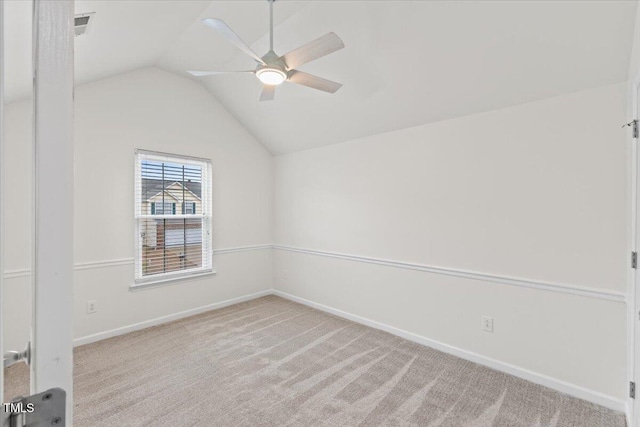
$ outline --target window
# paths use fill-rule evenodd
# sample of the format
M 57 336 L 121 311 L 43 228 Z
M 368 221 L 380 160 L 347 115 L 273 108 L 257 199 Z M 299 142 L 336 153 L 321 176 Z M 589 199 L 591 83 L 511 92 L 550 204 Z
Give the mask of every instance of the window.
M 211 216 L 212 212 L 211 203 L 212 187 L 211 182 L 211 163 L 207 160 L 137 150 L 136 155 L 135 188 L 136 254 L 136 284 L 142 285 L 146 283 L 172 279 L 195 274 L 212 272 Z
M 153 201 L 155 202 L 151 202 L 151 214 L 154 215 L 172 214 L 175 215 L 175 203 L 167 202 L 157 202 Z
M 182 204 L 182 213 L 185 214 L 195 214 L 196 212 L 196 203 L 194 202 L 186 202 Z

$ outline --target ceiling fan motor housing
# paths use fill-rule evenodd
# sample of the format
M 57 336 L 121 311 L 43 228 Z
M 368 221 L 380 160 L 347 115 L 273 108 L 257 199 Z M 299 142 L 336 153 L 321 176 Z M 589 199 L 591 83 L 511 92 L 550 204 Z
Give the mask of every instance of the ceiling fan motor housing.
M 272 50 L 270 50 L 261 58 L 265 64 L 258 64 L 256 71 L 257 72 L 262 69 L 267 68 L 280 70 L 286 74 L 288 70 L 285 62 Z

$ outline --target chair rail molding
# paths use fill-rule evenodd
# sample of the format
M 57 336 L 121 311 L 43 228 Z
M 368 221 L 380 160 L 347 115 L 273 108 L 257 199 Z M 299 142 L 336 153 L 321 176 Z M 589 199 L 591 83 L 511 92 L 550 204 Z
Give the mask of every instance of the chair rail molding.
M 563 293 L 623 303 L 627 303 L 627 297 L 625 293 L 608 290 L 580 286 L 568 284 L 545 282 L 528 279 L 505 276 L 460 269 L 405 262 L 371 257 L 303 248 L 276 244 L 272 247 L 277 250 L 320 256 L 397 268 L 421 271 L 429 273 L 460 277 L 468 279 L 536 289 Z
M 627 295 L 622 292 L 563 283 L 544 282 L 530 279 L 506 276 L 468 270 L 414 263 L 343 253 L 290 246 L 278 244 L 260 244 L 243 246 L 213 249 L 213 255 L 219 255 L 268 250 L 275 250 L 312 255 L 397 268 L 458 277 L 479 281 L 503 284 L 580 296 L 627 304 Z M 93 269 L 133 265 L 134 257 L 98 261 L 77 263 L 74 266 L 74 270 L 89 270 Z M 4 279 L 14 279 L 30 276 L 30 269 L 16 269 L 4 271 Z
M 133 265 L 135 260 L 132 256 L 127 258 L 121 258 L 105 260 L 74 263 L 74 269 L 75 271 L 114 267 L 130 265 Z M 260 245 L 253 245 L 214 249 L 212 254 L 219 255 L 230 254 L 244 252 L 265 250 L 269 250 L 273 248 L 273 244 L 262 244 Z M 4 273 L 4 279 L 15 279 L 24 277 L 28 277 L 32 274 L 30 269 L 14 269 L 12 270 L 6 270 Z

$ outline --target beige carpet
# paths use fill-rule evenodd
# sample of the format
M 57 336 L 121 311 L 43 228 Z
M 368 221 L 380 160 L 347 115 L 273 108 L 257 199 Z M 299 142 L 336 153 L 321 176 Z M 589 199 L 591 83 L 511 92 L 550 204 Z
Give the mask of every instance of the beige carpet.
M 341 319 L 274 296 L 270 296 L 141 331 L 80 347 L 75 350 L 75 426 L 252 426 L 400 426 L 483 427 L 487 426 L 530 427 L 592 427 L 625 426 L 623 415 L 528 382 L 352 322 Z M 26 384 L 27 370 L 22 366 L 8 370 L 7 395 L 17 394 L 22 384 Z

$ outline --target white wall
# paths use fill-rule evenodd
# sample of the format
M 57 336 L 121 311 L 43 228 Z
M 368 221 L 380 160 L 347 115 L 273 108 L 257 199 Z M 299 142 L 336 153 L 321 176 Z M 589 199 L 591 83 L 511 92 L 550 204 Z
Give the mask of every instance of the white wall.
M 270 250 L 246 251 L 213 255 L 217 275 L 183 281 L 167 286 L 132 292 L 128 288 L 134 279 L 134 229 L 133 214 L 134 150 L 138 148 L 208 158 L 213 161 L 213 232 L 214 250 L 268 244 L 272 241 L 273 181 L 271 156 L 200 84 L 154 68 L 148 68 L 76 87 L 75 194 L 75 290 L 74 337 L 80 338 L 270 289 L 272 285 L 272 263 Z M 7 106 L 7 142 L 7 222 L 6 287 L 5 312 L 8 328 L 5 332 L 7 348 L 22 348 L 28 335 L 29 270 L 30 262 L 31 163 L 30 104 L 23 102 Z M 85 313 L 88 300 L 97 300 L 98 312 L 90 315 Z
M 32 105 L 30 100 L 5 106 L 5 152 L 3 185 L 5 208 L 4 246 L 6 250 L 3 254 L 5 270 L 3 311 L 4 323 L 3 333 L 5 350 L 18 350 L 24 348 L 29 336 L 29 327 L 31 320 L 31 284 L 28 272 L 30 265 L 31 246 L 32 192 L 32 161 L 31 152 L 32 118 L 31 113 Z
M 468 351 L 618 399 L 623 399 L 626 389 L 625 303 L 628 256 L 625 237 L 627 176 L 625 133 L 620 127 L 625 118 L 625 83 L 495 111 L 412 128 L 278 157 L 275 166 L 275 244 L 293 247 L 454 269 L 516 279 L 530 287 L 444 275 L 283 250 L 274 252 L 276 289 Z M 480 331 L 481 315 L 495 317 L 495 333 L 489 334 Z M 585 288 L 587 296 L 578 295 Z

